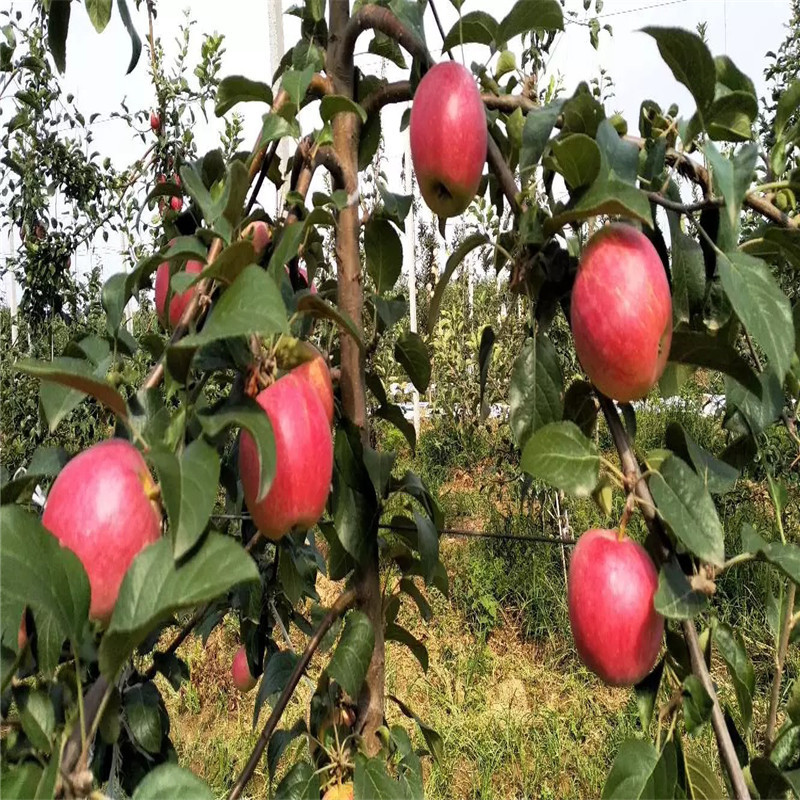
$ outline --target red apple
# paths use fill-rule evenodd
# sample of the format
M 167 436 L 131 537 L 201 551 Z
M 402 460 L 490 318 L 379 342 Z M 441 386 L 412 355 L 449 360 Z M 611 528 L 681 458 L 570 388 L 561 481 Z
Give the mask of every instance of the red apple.
M 159 319 L 164 327 L 173 327 L 177 324 L 196 291 L 196 287 L 192 287 L 181 293 L 173 293 L 169 306 L 169 316 L 168 325 L 165 312 L 166 301 L 170 279 L 170 267 L 169 262 L 162 262 L 157 269 L 155 283 L 155 299 L 156 309 Z M 199 274 L 205 266 L 202 262 L 194 260 L 188 260 L 185 266 L 185 271 L 190 274 Z
M 232 677 L 234 685 L 242 692 L 246 693 L 253 689 L 257 683 L 257 679 L 250 673 L 245 647 L 243 646 L 238 649 L 232 661 Z
M 293 370 L 262 391 L 255 399 L 267 414 L 273 427 L 277 463 L 273 481 L 265 498 L 257 502 L 260 474 L 256 446 L 248 432 L 242 431 L 239 448 L 239 467 L 246 505 L 259 532 L 276 542 L 294 527 L 311 528 L 323 513 L 330 488 L 333 463 L 333 443 L 326 410 L 311 383 Z
M 162 514 L 153 498 L 155 487 L 147 465 L 138 450 L 126 440 L 111 439 L 92 446 L 75 457 L 60 472 L 49 493 L 42 520 L 44 526 L 59 539 L 61 545 L 74 551 L 86 569 L 91 591 L 90 617 L 106 622 L 111 616 L 123 578 L 135 556 L 146 546 L 159 540 Z
M 311 294 L 316 294 L 317 290 L 316 286 L 312 284 L 309 286 L 308 274 L 305 266 L 299 264 L 298 269 L 298 273 L 302 280 L 301 289 L 303 283 L 307 289 L 308 288 Z M 288 277 L 290 274 L 289 265 L 285 265 L 285 271 Z
M 431 210 L 442 218 L 460 215 L 467 207 L 477 192 L 487 154 L 487 127 L 485 111 L 478 88 L 470 71 L 458 63 L 447 61 L 433 66 L 421 80 L 414 95 L 410 119 L 410 139 L 413 167 L 424 200 Z
M 668 359 L 672 333 L 672 309 L 670 291 L 663 264 L 652 244 L 641 232 L 628 225 L 615 224 L 606 226 L 591 238 L 582 255 L 572 293 L 571 320 L 576 352 L 582 366 L 591 380 L 602 393 L 621 402 L 644 398 L 660 377 Z
M 333 423 L 334 408 L 333 389 L 329 367 L 321 354 L 311 360 L 305 362 L 294 369 L 293 374 L 302 379 L 307 381 L 316 393 L 322 403 L 329 426 Z
M 578 654 L 586 666 L 606 683 L 617 686 L 629 686 L 637 683 L 648 674 L 657 659 L 664 631 L 664 619 L 654 608 L 653 598 L 658 584 L 658 574 L 643 546 L 624 536 L 620 539 L 617 531 L 594 529 L 583 534 L 575 547 L 570 561 L 568 580 L 568 604 L 571 628 Z
M 170 201 L 170 206 L 172 210 L 176 212 L 180 212 L 183 205 L 183 201 L 181 197 L 173 196 Z
M 22 650 L 28 643 L 28 635 L 26 619 L 26 611 L 23 610 L 20 626 L 18 633 L 18 651 Z
M 153 132 L 157 134 L 160 133 L 161 129 L 162 123 L 160 115 L 156 111 L 152 111 L 150 117 L 150 126 Z
M 251 223 L 242 231 L 242 238 L 252 242 L 256 257 L 259 258 L 265 251 L 272 238 L 271 232 L 266 222 L 259 220 Z

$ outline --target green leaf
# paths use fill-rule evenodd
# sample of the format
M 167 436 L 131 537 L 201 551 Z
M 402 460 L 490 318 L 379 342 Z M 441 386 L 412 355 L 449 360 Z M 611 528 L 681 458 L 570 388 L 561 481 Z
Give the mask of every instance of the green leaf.
M 726 343 L 722 337 L 712 337 L 700 332 L 686 331 L 673 331 L 669 358 L 670 362 L 681 363 L 716 370 L 730 376 L 760 397 L 761 393 L 761 385 L 759 378 L 744 358 L 731 346 Z
M 744 146 L 730 157 L 723 156 L 711 141 L 705 143 L 704 150 L 711 169 L 714 191 L 725 199 L 725 213 L 720 218 L 727 223 L 717 235 L 717 243 L 720 249 L 732 251 L 737 246 L 740 213 L 744 197 L 751 185 L 759 147 L 753 143 Z
M 320 792 L 319 778 L 312 765 L 307 762 L 303 761 L 294 764 L 276 788 L 274 796 L 275 800 L 318 800 Z
M 300 130 L 296 121 L 288 121 L 279 115 L 267 112 L 262 118 L 262 128 L 257 149 L 262 149 L 271 142 L 287 137 L 298 139 L 300 135 Z
M 444 271 L 435 288 L 430 304 L 428 315 L 428 332 L 431 336 L 435 329 L 443 296 L 448 283 L 454 271 L 469 253 L 478 247 L 490 243 L 487 235 L 480 233 L 470 233 L 459 245 L 447 260 Z
M 693 312 L 702 307 L 706 282 L 702 249 L 696 240 L 681 232 L 678 226 L 671 230 L 672 264 L 672 299 L 674 323 L 689 322 Z M 703 334 L 688 334 L 692 336 Z
M 732 630 L 729 625 L 718 622 L 713 626 L 713 637 L 721 656 L 725 662 L 733 682 L 741 714 L 742 721 L 745 731 L 749 728 L 752 720 L 752 702 L 755 692 L 755 683 L 754 668 L 746 649 L 741 634 Z
M 474 43 L 489 45 L 498 40 L 499 24 L 490 14 L 482 11 L 472 11 L 461 17 L 448 33 L 443 42 L 442 50 L 446 51 L 461 44 Z
M 215 106 L 215 114 L 219 118 L 240 102 L 249 102 L 254 101 L 266 103 L 270 106 L 273 102 L 272 91 L 266 83 L 252 80 L 240 75 L 232 75 L 222 79 L 218 85 Z
M 364 464 L 368 472 L 378 498 L 384 498 L 391 477 L 391 473 L 396 457 L 396 452 L 389 452 L 377 451 L 368 446 L 363 449 Z
M 704 482 L 709 491 L 714 494 L 723 494 L 733 489 L 739 474 L 737 470 L 728 464 L 717 459 L 698 445 L 689 435 L 679 423 L 671 423 L 666 429 L 666 443 L 668 448 L 674 451 L 685 461 L 690 464 Z
M 409 595 L 414 601 L 419 611 L 421 618 L 426 622 L 430 621 L 432 614 L 432 610 L 430 605 L 427 600 L 411 578 L 401 578 L 399 585 L 401 591 Z
M 319 111 L 323 123 L 330 123 L 337 114 L 342 113 L 355 113 L 359 118 L 362 124 L 366 123 L 367 115 L 362 106 L 346 96 L 340 95 L 327 95 L 321 100 Z
M 403 70 L 407 69 L 407 64 L 402 51 L 398 43 L 392 38 L 381 32 L 376 30 L 373 38 L 370 42 L 367 51 L 390 61 Z M 380 115 L 376 115 L 377 120 Z
M 68 33 L 71 9 L 71 0 L 65 2 L 51 2 L 48 11 L 47 34 L 48 46 L 59 73 L 64 74 L 66 61 L 66 42 Z
M 366 615 L 358 611 L 351 611 L 346 617 L 343 631 L 327 669 L 330 676 L 340 684 L 345 692 L 351 697 L 357 697 L 365 678 L 374 647 L 374 633 L 370 622 Z
M 714 504 L 703 481 L 678 456 L 672 455 L 660 466 L 660 472 L 653 475 L 650 480 L 650 487 L 660 515 L 681 544 L 700 559 L 720 567 L 724 561 L 724 534 Z
M 783 393 L 781 384 L 773 369 L 769 368 L 760 374 L 758 395 L 747 390 L 737 381 L 726 377 L 724 382 L 726 395 L 726 411 L 729 416 L 735 408 L 744 419 L 751 433 L 755 435 L 764 431 L 779 417 L 783 406 Z
M 24 685 L 14 689 L 13 695 L 15 703 L 19 712 L 19 717 L 23 730 L 35 749 L 50 754 L 52 745 L 52 738 L 56 727 L 55 710 L 49 692 L 42 688 L 32 690 Z
M 376 287 L 376 291 L 382 295 L 393 287 L 401 273 L 403 260 L 402 243 L 393 225 L 384 219 L 370 219 L 365 228 L 364 235 L 364 247 L 368 272 Z
M 381 180 L 377 185 L 382 204 L 380 213 L 386 218 L 403 228 L 403 224 L 411 209 L 413 199 L 413 195 L 403 195 L 391 192 L 386 187 Z
M 562 8 L 556 0 L 517 0 L 511 10 L 500 23 L 496 37 L 496 41 L 505 43 L 517 36 L 532 30 L 543 31 L 555 31 L 564 29 L 564 25 Z
M 628 184 L 635 186 L 637 177 L 639 162 L 639 148 L 633 143 L 622 138 L 608 119 L 602 119 L 597 127 L 596 142 L 602 161 L 602 172 L 608 173 Z
M 158 474 L 162 497 L 168 516 L 174 549 L 173 556 L 178 561 L 193 548 L 204 531 L 214 507 L 220 472 L 220 461 L 216 450 L 201 439 L 191 442 L 180 457 L 164 449 L 152 449 L 148 455 Z
M 692 674 L 684 678 L 683 689 L 683 710 L 684 722 L 687 732 L 692 734 L 699 730 L 710 717 L 713 706 L 713 702 L 698 677 Z
M 127 419 L 128 411 L 125 401 L 116 389 L 96 374 L 96 368 L 88 362 L 81 359 L 65 357 L 57 357 L 51 362 L 43 362 L 30 359 L 24 359 L 15 365 L 16 369 L 50 383 L 54 383 L 71 388 L 85 395 L 90 395 L 109 408 L 123 421 Z M 52 431 L 63 416 L 63 405 L 51 408 L 52 416 L 47 415 Z
M 110 20 L 112 9 L 112 0 L 85 0 L 85 6 L 90 19 L 97 33 L 102 33 Z
M 523 129 L 519 161 L 519 168 L 524 184 L 530 179 L 530 174 L 539 162 L 545 150 L 551 133 L 563 106 L 563 101 L 554 101 L 546 106 L 538 107 L 528 112 Z
M 714 99 L 716 84 L 716 72 L 713 58 L 702 39 L 695 33 L 679 28 L 659 27 L 649 26 L 641 30 L 655 39 L 661 56 L 672 72 L 675 78 L 688 89 L 694 98 L 699 111 L 703 114 Z
M 758 114 L 758 101 L 753 93 L 742 91 L 733 91 L 717 97 L 711 105 L 705 116 L 706 125 L 710 139 L 717 141 L 743 142 L 752 139 L 752 125 Z
M 125 74 L 130 74 L 137 65 L 142 50 L 141 40 L 133 24 L 127 4 L 127 0 L 117 0 L 120 16 L 127 31 L 131 42 L 132 52 L 131 57 Z
M 479 376 L 479 406 L 481 419 L 485 419 L 488 414 L 489 408 L 484 403 L 485 393 L 488 376 L 488 372 L 491 361 L 492 352 L 495 341 L 495 335 L 493 329 L 487 325 L 482 328 L 478 354 Z
M 33 797 L 46 796 L 38 794 L 37 789 L 43 776 L 44 771 L 38 763 L 31 761 L 27 761 L 17 764 L 10 763 L 4 760 L 3 768 L 0 774 L 0 792 L 3 798 L 10 800 L 28 800 Z M 53 758 L 51 763 L 57 761 Z
M 374 416 L 385 420 L 393 425 L 403 434 L 407 441 L 413 453 L 416 447 L 416 433 L 413 424 L 405 418 L 402 410 L 398 405 L 386 403 L 382 405 L 374 412 Z
M 662 565 L 659 573 L 658 588 L 654 597 L 654 608 L 664 617 L 674 619 L 688 619 L 695 616 L 706 608 L 708 604 L 708 598 L 703 594 L 694 590 L 676 560 L 672 559 Z
M 423 574 L 426 584 L 430 585 L 433 581 L 439 559 L 439 536 L 435 525 L 429 517 L 421 515 L 415 509 L 413 513 L 417 531 L 417 549 L 420 555 L 423 570 Z
M 794 346 L 794 332 L 791 307 L 788 299 L 778 285 L 765 262 L 740 251 L 718 255 L 717 263 L 724 290 L 734 310 L 748 331 L 762 347 L 781 383 L 788 370 Z
M 557 169 L 563 176 L 568 186 L 572 190 L 588 185 L 596 178 L 600 171 L 601 161 L 600 151 L 595 140 L 583 133 L 575 133 L 553 141 L 552 151 L 557 163 Z
M 368 758 L 359 752 L 355 758 L 355 768 L 353 777 L 354 797 L 363 800 L 395 800 L 401 796 L 399 785 L 387 774 L 385 758 L 380 757 Z
M 523 450 L 520 465 L 522 469 L 537 478 L 578 497 L 585 497 L 590 495 L 599 481 L 600 458 L 595 446 L 573 422 L 553 422 L 542 427 L 529 438 Z
M 246 430 L 251 436 L 255 444 L 258 457 L 261 482 L 257 499 L 259 501 L 265 497 L 273 481 L 276 467 L 276 454 L 273 429 L 269 417 L 254 399 L 244 397 L 237 404 L 223 406 L 213 411 L 203 411 L 197 415 L 205 434 L 214 439 L 226 428 L 238 428 Z
M 99 657 L 101 672 L 112 679 L 134 649 L 159 622 L 166 619 L 179 610 L 213 600 L 238 584 L 258 581 L 258 571 L 254 562 L 241 546 L 228 537 L 210 532 L 190 558 L 177 566 L 172 556 L 172 542 L 166 538 L 145 548 L 134 560 L 123 581 L 109 627 L 100 645 Z
M 246 240 L 238 240 L 224 249 L 217 258 L 200 273 L 194 275 L 188 274 L 190 280 L 187 288 L 207 279 L 214 279 L 226 284 L 232 284 L 245 267 L 252 264 L 256 261 L 252 243 Z M 179 273 L 173 277 L 172 284 L 175 278 L 187 273 Z
M 284 266 L 297 256 L 305 231 L 305 224 L 301 222 L 296 222 L 286 225 L 282 230 L 271 255 L 268 267 L 268 271 L 279 283 L 282 278 Z
M 26 606 L 31 607 L 35 619 L 39 642 L 39 662 L 43 673 L 51 673 L 58 663 L 63 641 L 68 638 L 76 645 L 80 643 L 88 615 L 90 596 L 89 582 L 81 562 L 71 550 L 61 547 L 60 542 L 42 526 L 38 518 L 16 505 L 4 505 L 0 511 L 2 522 L 2 536 L 0 540 L 0 567 L 3 577 L 0 588 L 2 610 L 2 640 L 8 646 L 16 650 L 19 621 Z
M 368 295 L 367 302 L 371 305 L 378 316 L 378 329 L 381 334 L 390 329 L 398 322 L 406 316 L 408 309 L 406 298 L 402 296 L 383 298 L 374 293 Z
M 166 796 L 173 800 L 213 800 L 214 794 L 206 783 L 189 770 L 172 763 L 164 763 L 150 770 L 136 787 L 131 800 L 163 800 Z
M 767 757 L 757 757 L 750 763 L 750 773 L 754 784 L 761 798 L 785 798 L 788 791 L 793 791 L 792 787 L 778 767 Z
M 303 70 L 290 70 L 284 73 L 281 83 L 281 89 L 288 93 L 292 105 L 299 109 L 301 106 L 315 71 L 313 65 L 310 65 Z
M 630 800 L 654 797 L 653 786 L 655 774 L 659 760 L 659 754 L 649 742 L 637 740 L 626 740 L 620 747 L 611 770 L 604 785 L 602 795 L 603 800 Z
M 793 582 L 800 585 L 800 546 L 792 543 L 773 542 L 767 543 L 747 522 L 742 528 L 742 544 L 744 551 L 760 557 L 779 569 Z
M 416 333 L 409 331 L 401 335 L 395 343 L 394 353 L 397 360 L 402 366 L 416 388 L 423 394 L 427 389 L 431 374 L 431 366 L 427 348 L 420 336 Z
M 213 341 L 258 333 L 264 335 L 288 332 L 285 307 L 278 287 L 265 271 L 255 264 L 245 268 L 217 302 L 201 331 L 188 336 L 173 346 L 177 348 L 198 347 Z
M 393 701 L 407 718 L 412 719 L 417 723 L 435 762 L 440 762 L 443 757 L 443 752 L 444 746 L 442 738 L 435 730 L 424 724 L 418 716 L 404 703 L 394 695 L 388 694 L 387 698 Z
M 567 223 L 580 221 L 597 215 L 622 216 L 637 219 L 652 228 L 653 224 L 649 201 L 644 192 L 628 184 L 613 178 L 607 178 L 601 175 L 581 196 L 575 205 L 557 214 L 545 223 L 545 234 L 557 233 Z
M 643 731 L 647 732 L 650 727 L 660 687 L 664 669 L 664 661 L 662 657 L 651 672 L 634 687 L 639 717 Z
M 423 644 L 406 629 L 396 623 L 392 622 L 386 625 L 385 632 L 385 639 L 388 641 L 395 641 L 408 647 L 411 652 L 420 664 L 424 672 L 428 672 L 429 659 L 427 649 Z
M 289 650 L 283 650 L 269 656 L 265 664 L 265 670 L 260 682 L 254 709 L 253 724 L 254 729 L 258 722 L 261 708 L 266 701 L 272 704 L 286 687 L 298 661 L 298 656 Z
M 136 743 L 148 753 L 158 753 L 161 748 L 163 733 L 159 706 L 160 696 L 158 690 L 151 681 L 143 684 L 132 686 L 125 693 L 123 699 L 124 713 L 130 730 Z
M 563 410 L 563 377 L 556 349 L 548 337 L 541 333 L 534 338 L 527 339 L 513 366 L 509 388 L 510 423 L 513 435 L 519 447 L 524 448 L 531 435 L 546 424 L 561 421 Z
M 304 313 L 319 319 L 327 319 L 337 324 L 341 331 L 351 336 L 361 351 L 365 351 L 365 346 L 360 332 L 351 318 L 344 312 L 318 295 L 308 292 L 300 296 L 297 302 L 296 309 L 297 313 Z
M 792 117 L 800 106 L 800 80 L 795 80 L 780 94 L 775 112 L 774 125 L 774 130 L 776 138 L 781 137 Z

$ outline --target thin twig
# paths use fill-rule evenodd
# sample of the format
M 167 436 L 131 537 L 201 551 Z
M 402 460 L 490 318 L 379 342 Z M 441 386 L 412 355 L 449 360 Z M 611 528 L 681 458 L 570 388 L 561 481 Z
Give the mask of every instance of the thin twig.
M 445 33 L 433 0 L 427 0 L 433 14 L 436 25 L 444 44 L 446 37 Z M 452 61 L 454 58 L 451 49 L 444 50 Z
M 272 144 L 267 154 L 262 163 L 256 183 L 252 191 L 245 210 L 245 216 L 249 215 L 261 189 L 265 178 L 269 170 L 277 151 L 280 140 L 275 140 Z
M 725 206 L 724 199 L 713 197 L 692 203 L 688 204 L 684 204 L 671 200 L 656 192 L 647 192 L 648 200 L 669 210 L 686 215 L 709 208 L 717 208 Z
M 793 626 L 793 617 L 796 587 L 790 580 L 786 600 L 786 609 L 776 655 L 776 671 L 773 679 L 768 716 L 765 738 L 767 754 L 769 753 L 774 745 L 774 741 L 783 670 L 787 653 L 790 634 Z
M 340 595 L 315 632 L 297 663 L 258 739 L 248 761 L 228 795 L 228 800 L 237 800 L 254 773 L 274 731 L 300 679 L 325 635 L 337 619 L 345 613 L 356 600 L 356 590 L 348 589 Z

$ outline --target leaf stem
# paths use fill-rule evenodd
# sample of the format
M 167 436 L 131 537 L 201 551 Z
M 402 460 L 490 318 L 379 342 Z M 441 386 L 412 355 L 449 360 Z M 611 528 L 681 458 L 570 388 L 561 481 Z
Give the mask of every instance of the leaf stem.
M 88 745 L 87 746 L 88 739 L 86 733 L 84 709 L 84 703 L 83 692 L 80 675 L 80 663 L 78 653 L 76 648 L 74 642 L 71 642 L 71 646 L 75 663 L 77 696 L 82 749 L 81 754 L 82 758 L 86 754 Z
M 777 721 L 777 715 L 783 671 L 787 652 L 789 639 L 795 617 L 793 616 L 796 590 L 796 585 L 790 580 L 786 600 L 786 606 L 775 663 L 776 669 L 773 679 L 766 732 L 766 752 L 769 753 L 774 745 L 775 732 Z

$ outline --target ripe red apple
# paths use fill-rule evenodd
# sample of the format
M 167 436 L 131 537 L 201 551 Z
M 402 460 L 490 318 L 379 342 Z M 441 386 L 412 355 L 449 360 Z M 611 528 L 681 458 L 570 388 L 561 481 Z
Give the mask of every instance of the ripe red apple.
M 602 393 L 622 402 L 643 398 L 661 377 L 668 358 L 672 333 L 672 308 L 670 291 L 663 264 L 651 242 L 639 231 L 629 225 L 613 224 L 603 228 L 591 238 L 582 255 L 572 293 L 571 320 L 576 352 L 582 366 L 591 380 Z
M 571 628 L 577 651 L 584 664 L 606 683 L 617 686 L 629 686 L 637 683 L 648 674 L 657 659 L 664 631 L 664 619 L 654 608 L 653 600 L 658 584 L 658 574 L 643 546 L 625 536 L 620 541 L 618 531 L 594 529 L 583 534 L 575 547 L 570 561 L 568 579 L 568 604 Z
M 460 215 L 468 206 L 478 189 L 487 153 L 487 127 L 485 111 L 478 88 L 470 71 L 458 63 L 447 61 L 433 66 L 421 80 L 414 95 L 410 119 L 410 133 L 411 155 L 415 173 L 423 198 L 431 210 L 442 218 Z
M 325 359 L 320 355 L 300 365 L 293 370 L 293 374 L 302 379 L 307 381 L 316 393 L 322 403 L 329 426 L 333 423 L 334 408 L 333 389 L 329 368 Z
M 160 133 L 162 124 L 161 118 L 159 113 L 155 111 L 152 111 L 150 117 L 150 126 L 152 131 L 157 134 Z
M 183 201 L 181 197 L 173 196 L 170 201 L 170 206 L 172 210 L 176 212 L 180 212 L 183 205 Z
M 241 238 L 251 240 L 257 259 L 261 256 L 270 242 L 272 237 L 270 229 L 265 221 L 259 220 L 251 223 L 243 230 Z
M 73 458 L 60 472 L 49 493 L 42 520 L 44 526 L 59 539 L 61 545 L 74 551 L 86 570 L 91 590 L 90 617 L 106 622 L 111 616 L 123 578 L 135 556 L 146 546 L 158 540 L 161 526 L 161 513 L 154 499 L 155 486 L 148 468 L 139 451 L 129 442 L 119 439 L 110 439 L 93 446 Z
M 233 659 L 231 669 L 233 682 L 237 689 L 245 693 L 253 689 L 257 683 L 257 679 L 250 673 L 245 647 L 241 646 L 237 651 Z
M 169 319 L 167 324 L 165 309 L 170 279 L 170 267 L 169 262 L 162 262 L 157 269 L 155 283 L 155 299 L 156 309 L 159 319 L 164 327 L 173 327 L 177 324 L 196 291 L 196 287 L 192 287 L 181 293 L 174 293 L 169 303 Z M 188 260 L 185 266 L 185 271 L 190 274 L 199 274 L 205 266 L 202 262 L 194 260 Z
M 265 498 L 257 502 L 260 474 L 256 446 L 248 432 L 242 431 L 239 448 L 239 467 L 246 505 L 259 532 L 276 542 L 294 527 L 309 528 L 315 524 L 323 513 L 330 488 L 333 463 L 333 443 L 327 413 L 315 389 L 306 378 L 297 375 L 293 370 L 262 391 L 255 399 L 267 414 L 273 427 L 277 464 L 273 482 Z

